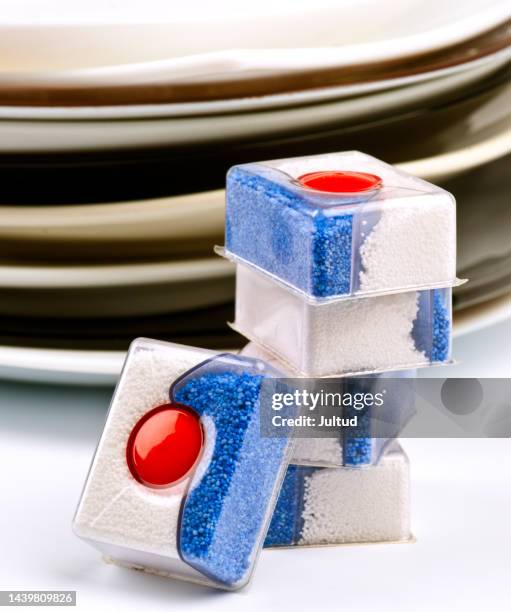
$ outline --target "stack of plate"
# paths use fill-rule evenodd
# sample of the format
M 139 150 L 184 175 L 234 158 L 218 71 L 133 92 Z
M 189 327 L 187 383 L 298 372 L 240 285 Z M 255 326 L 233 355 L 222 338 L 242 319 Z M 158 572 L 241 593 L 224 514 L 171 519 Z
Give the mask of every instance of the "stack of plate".
M 0 35 L 0 185 L 0 372 L 3 376 L 86 382 L 111 382 L 117 375 L 125 348 L 133 337 L 145 335 L 216 348 L 236 348 L 242 343 L 225 325 L 231 314 L 233 271 L 229 264 L 212 255 L 213 244 L 223 242 L 223 187 L 226 168 L 239 162 L 358 148 L 433 181 L 444 183 L 459 197 L 461 274 L 474 280 L 457 294 L 457 307 L 471 312 L 489 299 L 500 300 L 510 289 L 504 199 L 511 181 L 506 172 L 511 153 L 511 6 L 507 0 L 362 2 L 356 3 L 329 0 L 244 3 L 220 0 L 213 5 L 202 0 L 191 0 L 178 8 L 163 0 L 124 1 L 121 14 L 113 4 L 89 0 L 81 11 L 62 0 L 21 3 L 9 0 L 4 6 Z M 460 330 L 474 326 L 474 315 L 466 314 Z M 473 239 L 483 231 L 486 242 Z

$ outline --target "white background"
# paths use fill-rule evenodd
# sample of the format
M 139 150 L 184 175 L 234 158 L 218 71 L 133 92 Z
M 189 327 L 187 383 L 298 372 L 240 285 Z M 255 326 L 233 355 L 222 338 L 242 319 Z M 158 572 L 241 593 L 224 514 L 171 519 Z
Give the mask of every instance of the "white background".
M 71 534 L 71 521 L 106 412 L 111 390 L 35 386 L 0 382 L 0 589 L 77 589 L 78 609 L 87 610 L 196 610 L 247 612 L 266 609 L 291 610 L 402 611 L 443 610 L 467 611 L 474 610 L 509 611 L 511 607 L 511 445 L 508 439 L 476 440 L 406 440 L 403 444 L 410 457 L 412 470 L 413 530 L 418 542 L 411 544 L 331 547 L 311 549 L 263 551 L 252 584 L 242 592 L 224 593 L 107 565 L 100 561 L 99 553 Z M 511 321 L 461 338 L 455 344 L 455 354 L 464 364 L 451 369 L 452 376 L 511 376 Z

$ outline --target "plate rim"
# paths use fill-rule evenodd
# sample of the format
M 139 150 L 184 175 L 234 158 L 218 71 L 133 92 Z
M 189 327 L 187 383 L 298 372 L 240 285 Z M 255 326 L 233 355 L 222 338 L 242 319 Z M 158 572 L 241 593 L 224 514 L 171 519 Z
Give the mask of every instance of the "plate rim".
M 101 120 L 68 121 L 50 120 L 12 120 L 0 119 L 0 127 L 7 130 L 0 145 L 1 152 L 13 155 L 29 153 L 37 154 L 42 152 L 46 154 L 95 151 L 124 150 L 136 147 L 177 146 L 202 144 L 206 143 L 210 146 L 219 142 L 236 142 L 256 135 L 283 134 L 296 132 L 297 126 L 305 124 L 308 128 L 326 125 L 333 120 L 347 124 L 356 120 L 369 121 L 374 114 L 374 105 L 379 104 L 379 116 L 384 116 L 399 109 L 403 112 L 417 106 L 419 99 L 423 105 L 427 102 L 452 99 L 460 89 L 467 93 L 472 82 L 480 77 L 479 72 L 468 72 L 471 80 L 467 82 L 467 76 L 464 72 L 426 82 L 417 83 L 401 89 L 380 91 L 373 96 L 326 101 L 320 104 L 278 108 L 248 113 L 214 115 L 208 116 L 119 120 L 109 122 Z M 19 129 L 25 134 L 30 129 L 31 138 L 20 138 Z M 359 100 L 364 100 L 362 107 Z
M 84 288 L 115 287 L 175 282 L 192 282 L 202 279 L 227 278 L 235 274 L 231 263 L 214 256 L 210 257 L 178 261 L 139 262 L 135 263 L 83 265 L 51 265 L 37 266 L 20 264 L 16 265 L 0 265 L 0 288 L 5 289 L 27 289 Z
M 496 28 L 511 17 L 511 10 L 506 2 L 499 0 L 494 0 L 489 7 L 486 2 L 479 2 L 475 12 L 464 10 L 454 24 L 450 19 L 444 19 L 439 25 L 437 20 L 430 21 L 428 30 L 393 37 L 388 39 L 343 45 L 333 45 L 317 48 L 325 50 L 330 63 L 333 52 L 337 51 L 340 57 L 335 61 L 342 66 L 360 66 L 364 63 L 374 63 L 375 59 L 389 61 L 421 55 L 458 45 L 472 39 L 477 38 Z M 274 67 L 276 57 L 283 53 L 283 57 L 290 56 L 292 68 L 296 66 L 296 55 L 302 51 L 315 51 L 316 48 L 298 47 L 283 49 L 273 48 L 269 54 L 267 47 L 262 49 L 248 50 L 239 49 L 213 52 L 220 56 L 221 62 L 224 66 L 231 60 L 233 67 L 239 71 L 241 58 L 263 52 L 266 58 L 271 58 Z M 3 31 L 7 33 L 11 27 L 21 37 L 26 29 L 33 37 L 35 30 L 41 37 L 41 32 L 59 30 L 64 38 L 66 28 L 65 24 L 55 25 L 46 25 L 30 24 L 25 26 L 3 21 Z M 177 56 L 178 61 L 188 66 L 187 79 L 189 81 L 190 60 L 199 57 L 211 57 L 211 53 L 192 52 L 184 56 Z M 103 23 L 96 26 L 88 26 L 88 36 L 100 29 L 104 36 L 105 29 L 114 28 L 118 31 L 124 27 L 122 24 L 107 24 Z M 139 27 L 161 25 L 161 19 L 159 24 L 154 21 L 143 21 Z M 78 25 L 68 24 L 67 29 L 73 31 L 80 29 Z M 309 60 L 306 64 L 317 70 L 319 65 Z M 324 13 L 327 7 L 321 7 L 315 14 Z M 167 22 L 168 27 L 175 26 L 179 21 Z M 103 69 L 90 68 L 84 71 L 88 73 Z M 30 73 L 26 70 L 23 78 L 26 82 Z M 119 64 L 125 73 L 127 63 Z M 299 60 L 303 66 L 303 58 Z
M 338 101 L 353 97 L 369 97 L 377 93 L 399 89 L 443 79 L 453 75 L 475 72 L 481 69 L 503 66 L 511 57 L 511 46 L 491 54 L 448 67 L 377 81 L 372 81 L 351 85 L 340 85 L 298 90 L 290 92 L 204 101 L 86 106 L 60 106 L 0 105 L 0 120 L 65 121 L 98 121 L 107 119 L 124 120 L 158 118 L 165 119 L 195 117 L 206 117 L 224 114 L 240 114 L 282 109 L 331 101 Z M 0 94 L 2 86 L 0 75 Z

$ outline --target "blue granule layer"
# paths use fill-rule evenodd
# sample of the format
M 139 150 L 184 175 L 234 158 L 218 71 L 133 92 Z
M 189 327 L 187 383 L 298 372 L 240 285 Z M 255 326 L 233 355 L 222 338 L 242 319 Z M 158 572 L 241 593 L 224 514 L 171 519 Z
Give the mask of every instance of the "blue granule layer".
M 264 546 L 277 546 L 290 545 L 295 542 L 295 526 L 294 521 L 289 518 L 299 516 L 300 500 L 296 490 L 299 489 L 300 478 L 296 466 L 289 466 L 281 488 L 264 544 Z
M 446 308 L 443 298 L 443 290 L 433 290 L 433 337 L 432 348 L 430 358 L 431 362 L 440 362 L 448 360 L 450 356 L 451 320 L 450 315 L 450 309 Z
M 305 478 L 311 475 L 318 468 L 290 465 L 287 470 L 274 511 L 263 547 L 290 546 L 300 542 L 304 522 L 303 518 Z
M 349 426 L 342 429 L 343 439 L 342 444 L 343 456 L 343 465 L 354 467 L 366 465 L 371 465 L 373 461 L 373 444 L 374 440 L 371 436 L 371 408 L 366 408 L 361 411 L 350 407 L 346 407 L 343 414 L 344 418 L 351 418 L 357 415 L 357 428 L 352 430 Z
M 311 474 L 315 468 L 292 465 L 290 465 L 287 470 L 272 517 L 271 523 L 266 536 L 264 547 L 283 546 L 290 546 L 296 544 L 300 540 L 303 527 L 303 518 L 304 486 L 305 478 Z
M 367 465 L 371 465 L 373 457 L 372 454 L 372 439 L 363 437 L 358 438 L 354 437 L 349 437 L 345 439 L 345 443 L 343 447 L 343 454 L 344 458 L 343 461 L 345 466 L 355 467 Z
M 412 335 L 417 350 L 425 353 L 430 362 L 440 362 L 447 361 L 450 357 L 450 344 L 452 325 L 450 314 L 450 309 L 445 302 L 446 296 L 450 300 L 451 289 L 437 289 L 419 292 L 419 311 L 412 330 Z
M 325 297 L 349 294 L 351 286 L 352 234 L 353 214 L 326 215 L 320 207 L 315 206 L 307 201 L 306 193 L 302 194 L 296 193 L 282 184 L 239 167 L 234 167 L 229 173 L 227 179 L 226 223 L 226 247 L 228 251 L 309 294 L 318 297 Z
M 203 423 L 212 422 L 215 438 L 213 454 L 205 472 L 189 493 L 182 509 L 179 541 L 180 553 L 183 560 L 219 585 L 230 587 L 240 586 L 247 580 L 255 556 L 262 543 L 261 538 L 268 516 L 268 509 L 274 500 L 274 493 L 286 454 L 287 438 L 263 438 L 260 433 L 259 398 L 262 376 L 243 372 L 227 372 L 192 373 L 175 394 L 174 399 L 195 409 L 203 418 Z
M 351 288 L 351 259 L 352 237 L 352 215 L 328 217 L 320 215 L 316 220 L 312 246 L 312 296 L 323 297 L 348 294 Z

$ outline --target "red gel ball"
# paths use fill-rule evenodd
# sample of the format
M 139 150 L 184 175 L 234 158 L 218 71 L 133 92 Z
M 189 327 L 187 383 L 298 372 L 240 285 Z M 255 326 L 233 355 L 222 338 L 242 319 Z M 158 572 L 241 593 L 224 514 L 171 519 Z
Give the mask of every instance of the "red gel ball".
M 376 189 L 380 187 L 382 183 L 382 179 L 375 175 L 361 172 L 339 171 L 319 171 L 305 174 L 299 177 L 298 182 L 303 186 L 318 191 L 333 193 L 343 193 L 347 194 L 360 193 Z
M 203 444 L 203 432 L 198 415 L 188 407 L 176 403 L 162 405 L 150 411 L 139 420 L 134 427 L 129 437 L 126 450 L 126 455 L 128 466 L 134 478 L 141 483 L 151 488 L 163 488 L 179 481 L 193 468 L 199 457 Z

